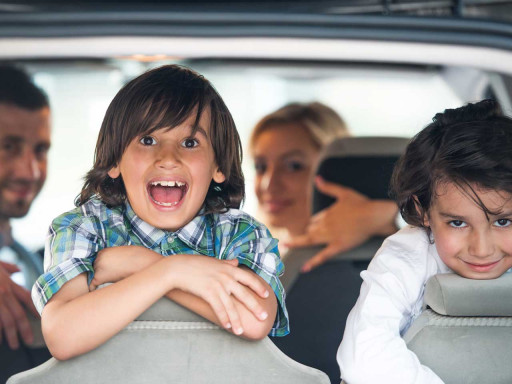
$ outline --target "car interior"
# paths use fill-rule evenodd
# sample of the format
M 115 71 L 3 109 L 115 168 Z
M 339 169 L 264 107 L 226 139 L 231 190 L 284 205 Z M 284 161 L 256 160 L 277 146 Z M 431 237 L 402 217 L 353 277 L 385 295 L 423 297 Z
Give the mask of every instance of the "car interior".
M 329 261 L 308 273 L 300 274 L 300 268 L 305 261 L 315 255 L 319 247 L 292 249 L 284 259 L 285 273 L 282 278 L 287 294 L 287 308 L 293 321 L 293 332 L 286 338 L 271 338 L 279 348 L 298 362 L 317 368 L 328 374 L 331 382 L 339 381 L 340 373 L 336 358 L 336 353 L 342 338 L 345 325 L 345 320 L 357 299 L 362 281 L 359 275 L 361 271 L 365 270 L 382 243 L 384 237 L 373 237 L 358 247 L 339 254 Z M 353 189 L 373 199 L 388 199 L 388 187 L 394 165 L 405 149 L 409 139 L 396 137 L 373 137 L 350 137 L 336 140 L 326 147 L 321 155 L 316 173 L 326 180 L 338 183 Z M 331 198 L 314 188 L 312 213 L 322 211 L 335 201 Z M 363 179 L 357 175 L 366 175 Z
M 421 362 L 433 369 L 446 383 L 504 383 L 512 381 L 512 373 L 507 360 L 512 334 L 512 310 L 509 306 L 512 280 L 512 275 L 508 272 L 495 280 L 478 280 L 466 279 L 455 274 L 442 274 L 434 276 L 427 282 L 425 289 L 425 303 L 427 308 L 415 321 L 403 337 L 409 348 L 417 355 Z
M 59 361 L 54 358 L 35 368 L 13 376 L 8 380 L 8 384 L 35 383 L 68 383 L 71 376 L 78 383 L 104 382 L 145 383 L 170 382 L 175 383 L 252 383 L 329 384 L 329 379 L 325 373 L 294 361 L 279 350 L 268 338 L 255 342 L 232 335 L 198 315 L 165 298 L 157 302 L 121 332 L 100 347 L 88 353 L 66 361 Z
M 386 198 L 391 168 L 411 137 L 430 122 L 435 113 L 488 97 L 498 99 L 507 114 L 512 114 L 512 1 L 477 0 L 464 2 L 356 1 L 340 2 L 276 1 L 272 6 L 257 1 L 235 2 L 151 2 L 69 2 L 27 1 L 0 3 L 0 62 L 21 65 L 48 94 L 52 111 L 52 142 L 47 183 L 26 217 L 12 221 L 14 234 L 32 251 L 42 248 L 50 221 L 71 208 L 92 163 L 97 134 L 110 100 L 126 82 L 150 68 L 172 63 L 189 66 L 211 80 L 232 113 L 243 143 L 247 198 L 242 209 L 258 218 L 257 202 L 253 192 L 255 173 L 247 146 L 252 128 L 262 116 L 290 102 L 320 101 L 336 110 L 347 123 L 353 137 L 337 141 L 324 151 L 316 172 L 329 180 L 340 182 L 374 198 Z M 335 359 L 347 316 L 357 298 L 361 281 L 359 274 L 366 267 L 384 239 L 375 237 L 359 247 L 344 253 L 307 274 L 299 273 L 301 265 L 322 247 L 296 249 L 287 254 L 282 281 L 288 293 L 286 302 L 291 319 L 291 335 L 254 342 L 237 338 L 163 298 L 108 343 L 83 356 L 63 362 L 53 359 L 31 370 L 13 376 L 8 383 L 62 383 L 77 375 L 82 382 L 273 383 L 340 383 L 340 373 Z M 404 336 L 410 348 L 447 383 L 510 383 L 512 371 L 507 361 L 512 313 L 510 296 L 512 281 L 509 275 L 493 281 L 472 281 L 452 275 L 438 275 L 427 284 L 425 300 L 428 307 Z M 314 190 L 313 213 L 333 204 L 331 199 Z M 40 331 L 40 324 L 34 319 L 33 328 Z M 103 380 L 95 376 L 100 365 Z M 43 342 L 39 331 L 36 344 Z

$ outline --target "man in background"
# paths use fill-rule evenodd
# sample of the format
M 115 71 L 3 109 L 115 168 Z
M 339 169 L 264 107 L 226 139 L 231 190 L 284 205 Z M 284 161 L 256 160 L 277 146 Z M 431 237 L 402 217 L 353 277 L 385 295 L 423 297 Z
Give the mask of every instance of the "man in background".
M 11 218 L 19 218 L 26 215 L 34 199 L 40 191 L 46 179 L 47 165 L 47 155 L 50 145 L 50 111 L 48 99 L 44 92 L 36 86 L 25 72 L 15 67 L 0 65 L 0 362 L 0 384 L 13 374 L 30 368 L 41 363 L 51 357 L 45 347 L 34 349 L 35 335 L 30 324 L 29 318 L 39 318 L 30 296 L 30 290 L 35 280 L 42 272 L 42 258 L 37 254 L 31 252 L 22 246 L 23 239 L 15 240 L 12 235 L 10 222 Z

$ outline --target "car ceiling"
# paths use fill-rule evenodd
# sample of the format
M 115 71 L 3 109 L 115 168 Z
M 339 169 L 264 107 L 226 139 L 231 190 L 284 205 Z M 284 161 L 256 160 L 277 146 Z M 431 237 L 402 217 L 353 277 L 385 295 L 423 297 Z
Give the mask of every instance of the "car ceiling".
M 22 0 L 18 1 L 0 1 L 0 11 L 38 11 L 61 10 L 94 10 L 98 11 L 111 9 L 138 10 L 146 9 L 163 10 L 192 10 L 234 12 L 238 11 L 253 12 L 269 11 L 291 13 L 328 14 L 353 14 L 396 15 L 400 14 L 443 17 L 450 16 L 506 21 L 512 19 L 512 1 L 508 0 L 418 0 L 414 1 L 402 0 L 344 0 L 340 1 L 282 0 L 263 1 L 259 0 L 190 0 L 186 1 L 158 0 L 145 1 L 139 0 L 85 0 L 77 1 L 55 0 L 51 1 L 43 0 Z

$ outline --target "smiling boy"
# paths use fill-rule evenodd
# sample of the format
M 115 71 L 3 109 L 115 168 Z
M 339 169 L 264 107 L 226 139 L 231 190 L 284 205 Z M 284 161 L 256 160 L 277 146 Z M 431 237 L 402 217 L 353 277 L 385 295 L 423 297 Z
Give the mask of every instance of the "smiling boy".
M 284 291 L 278 277 L 283 269 L 277 250 L 277 244 L 266 228 L 238 209 L 244 196 L 244 184 L 241 169 L 241 145 L 233 120 L 223 101 L 207 80 L 188 69 L 171 65 L 152 70 L 131 81 L 117 94 L 108 109 L 98 137 L 95 164 L 87 176 L 75 209 L 58 217 L 51 225 L 45 252 L 45 272 L 34 286 L 33 299 L 42 315 L 43 334 L 51 352 L 57 359 L 67 359 L 95 348 L 117 333 L 160 298 L 165 296 L 235 333 L 250 339 L 260 339 L 268 334 L 280 336 L 288 333 L 288 322 L 284 299 Z M 106 282 L 115 283 L 101 289 L 95 288 Z

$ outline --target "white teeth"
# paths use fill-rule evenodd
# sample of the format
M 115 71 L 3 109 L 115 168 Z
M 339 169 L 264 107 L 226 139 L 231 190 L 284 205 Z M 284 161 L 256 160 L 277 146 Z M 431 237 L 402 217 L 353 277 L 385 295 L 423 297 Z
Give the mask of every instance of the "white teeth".
M 178 204 L 178 202 L 168 203 L 159 202 L 153 199 L 152 199 L 157 205 L 169 207 L 174 206 Z
M 181 187 L 186 185 L 186 183 L 177 181 L 155 181 L 151 183 L 152 186 L 156 186 L 159 185 L 167 187 L 174 187 L 176 186 Z

